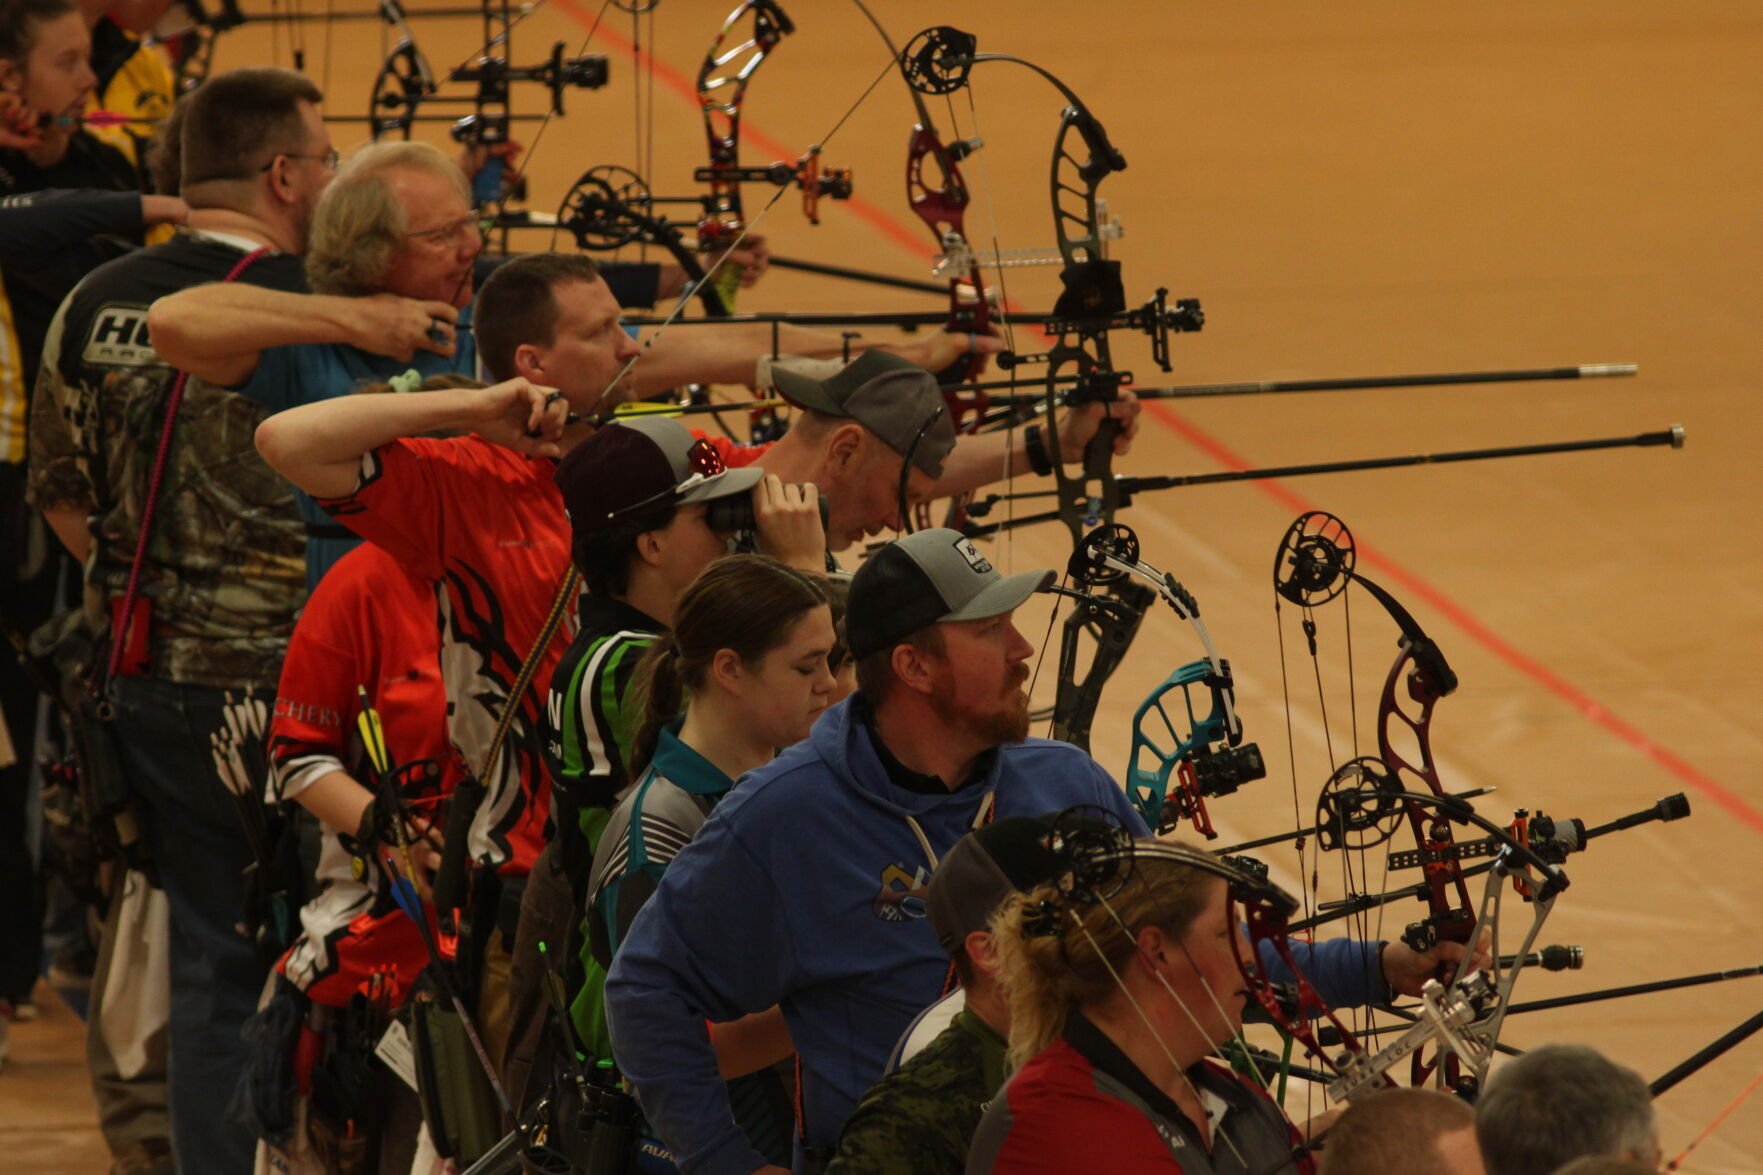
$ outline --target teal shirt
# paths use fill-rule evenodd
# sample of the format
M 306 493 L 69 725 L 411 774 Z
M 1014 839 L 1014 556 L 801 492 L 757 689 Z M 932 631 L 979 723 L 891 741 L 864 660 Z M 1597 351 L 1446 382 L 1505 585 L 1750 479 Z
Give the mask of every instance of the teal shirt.
M 572 1001 L 572 1015 L 583 1043 L 598 1056 L 612 1055 L 603 1009 L 604 980 L 611 961 L 638 911 L 654 892 L 667 867 L 701 827 L 715 803 L 734 783 L 726 774 L 677 737 L 683 717 L 661 730 L 651 763 L 607 821 L 598 838 L 589 877 L 581 961 L 587 981 Z

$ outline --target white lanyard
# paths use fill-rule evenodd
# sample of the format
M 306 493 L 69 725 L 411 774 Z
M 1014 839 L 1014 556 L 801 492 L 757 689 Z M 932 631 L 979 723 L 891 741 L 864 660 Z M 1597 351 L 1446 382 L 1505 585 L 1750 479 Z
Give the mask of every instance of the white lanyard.
M 904 817 L 918 841 L 934 873 L 940 862 L 939 856 L 933 849 L 928 838 L 918 821 L 909 813 Z M 969 830 L 977 830 L 990 822 L 995 800 L 995 790 L 988 790 L 985 794 Z

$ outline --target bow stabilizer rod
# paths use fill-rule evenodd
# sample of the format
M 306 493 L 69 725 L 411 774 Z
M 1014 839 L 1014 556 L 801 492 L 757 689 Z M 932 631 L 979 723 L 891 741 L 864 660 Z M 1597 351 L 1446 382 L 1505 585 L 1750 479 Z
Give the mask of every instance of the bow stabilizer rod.
M 1605 363 L 1541 368 L 1425 373 L 1400 375 L 1252 381 L 1149 387 L 1132 387 L 1129 376 L 1127 386 L 1139 400 L 1183 399 L 1338 391 L 1630 377 L 1638 374 L 1638 364 Z M 990 396 L 993 403 L 1002 406 L 1043 404 L 1046 396 L 1034 392 Z M 1018 381 L 996 380 L 960 385 L 963 390 L 987 391 L 1018 386 Z M 1075 383 L 1079 377 L 1054 377 L 1053 383 Z
M 1690 976 L 1628 985 L 1513 1004 L 1507 1010 L 1508 1015 L 1526 1012 L 1542 1011 L 1614 999 L 1680 989 L 1763 975 L 1763 966 L 1750 966 L 1703 973 Z
M 1454 451 L 1241 470 L 1231 470 L 1195 475 L 1151 476 L 1117 476 L 1115 480 L 1123 507 L 1138 493 L 1194 486 L 1326 474 L 1635 447 L 1684 447 L 1686 433 L 1682 425 L 1673 425 L 1666 429 L 1629 436 Z M 1058 511 L 1047 511 L 986 525 L 968 525 L 963 532 L 970 539 L 990 536 L 1004 530 L 1059 518 Z M 986 495 L 969 506 L 969 516 L 983 515 L 1000 502 L 1055 495 L 1055 490 L 1038 490 Z
M 1652 807 L 1587 830 L 1579 819 L 1552 820 L 1540 814 L 1522 816 L 1514 823 L 1521 828 L 1523 843 L 1545 860 L 1558 864 L 1573 852 L 1583 851 L 1590 839 L 1657 820 L 1667 823 L 1690 815 L 1688 798 L 1680 792 L 1657 801 Z M 1302 930 L 1405 899 L 1424 899 L 1429 886 L 1424 882 L 1377 894 L 1360 895 L 1336 902 L 1322 902 L 1319 914 L 1309 920 Z M 1496 836 L 1484 840 L 1453 843 L 1448 850 L 1436 850 L 1430 862 L 1422 861 L 1419 851 L 1404 851 L 1390 854 L 1391 868 L 1408 867 L 1450 859 L 1457 860 L 1499 851 L 1506 841 Z M 1465 879 L 1483 874 L 1496 867 L 1503 858 L 1497 857 L 1462 870 Z M 1256 846 L 1256 841 L 1246 846 L 1232 846 L 1236 849 Z

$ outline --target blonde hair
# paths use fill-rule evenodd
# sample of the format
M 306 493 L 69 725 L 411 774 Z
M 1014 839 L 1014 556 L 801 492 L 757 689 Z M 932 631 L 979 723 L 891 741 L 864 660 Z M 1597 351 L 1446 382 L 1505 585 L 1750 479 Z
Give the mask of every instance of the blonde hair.
M 425 172 L 446 179 L 469 204 L 470 185 L 461 169 L 440 150 L 427 142 L 371 142 L 353 153 L 319 199 L 313 219 L 305 265 L 309 287 L 316 293 L 360 297 L 380 291 L 408 227 L 408 215 L 387 182 L 388 173 L 401 170 Z
M 1119 990 L 1115 976 L 1123 973 L 1138 949 L 1137 934 L 1152 925 L 1179 939 L 1205 908 L 1213 885 L 1224 881 L 1193 866 L 1165 859 L 1138 857 L 1121 889 L 1101 902 L 1074 905 L 1062 902 L 1054 885 L 1043 885 L 1026 894 L 1012 894 L 993 916 L 990 927 L 1000 966 L 999 982 L 1010 1013 L 1008 1063 L 1013 1070 L 1060 1038 L 1070 1011 L 1106 998 Z

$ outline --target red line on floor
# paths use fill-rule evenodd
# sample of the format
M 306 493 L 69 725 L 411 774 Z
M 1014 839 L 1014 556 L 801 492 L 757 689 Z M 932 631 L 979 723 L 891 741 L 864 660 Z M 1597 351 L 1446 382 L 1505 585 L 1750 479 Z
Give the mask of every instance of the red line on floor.
M 1513 645 L 1485 625 L 1470 610 L 1415 573 L 1361 542 L 1357 545 L 1361 557 L 1385 578 L 1401 584 L 1409 593 L 1420 598 L 1492 654 L 1560 698 L 1587 719 L 1659 765 L 1678 780 L 1723 808 L 1728 814 L 1756 832 L 1763 833 L 1763 813 L 1620 716 L 1568 680 Z M 1228 469 L 1239 470 L 1253 468 L 1243 457 L 1165 405 L 1147 404 L 1145 413 L 1178 434 Z M 1257 488 L 1298 514 L 1318 508 L 1282 483 L 1270 480 L 1254 482 Z
M 1763 813 L 1570 682 L 1499 636 L 1468 610 L 1426 580 L 1361 542 L 1359 555 L 1386 578 L 1398 582 L 1499 659 L 1547 689 L 1591 722 L 1660 766 L 1663 770 L 1716 804 L 1753 831 L 1763 835 Z M 1144 413 L 1229 469 L 1240 470 L 1254 467 L 1226 445 L 1162 403 L 1146 404 Z M 682 73 L 638 48 L 604 23 L 595 35 L 642 67 L 653 64 L 657 80 L 696 109 L 699 105 L 695 84 Z M 855 196 L 843 205 L 914 256 L 928 261 L 936 251 L 898 219 Z M 1254 482 L 1256 489 L 1300 514 L 1317 508 L 1277 479 Z M 741 130 L 746 139 L 774 157 L 792 158 L 799 154 L 745 120 Z M 552 1 L 585 27 L 592 27 L 593 18 L 571 0 Z

